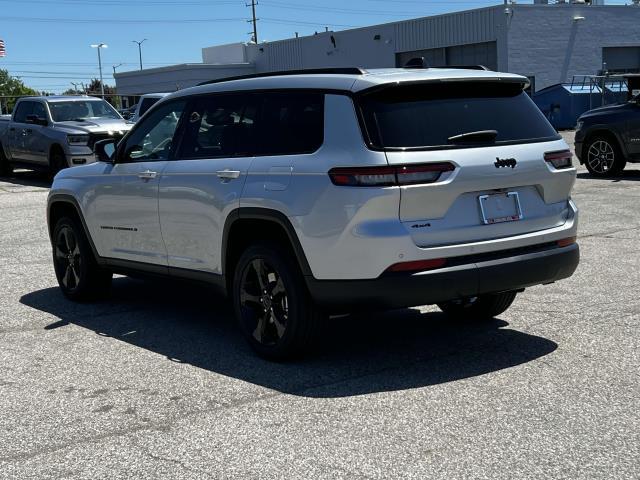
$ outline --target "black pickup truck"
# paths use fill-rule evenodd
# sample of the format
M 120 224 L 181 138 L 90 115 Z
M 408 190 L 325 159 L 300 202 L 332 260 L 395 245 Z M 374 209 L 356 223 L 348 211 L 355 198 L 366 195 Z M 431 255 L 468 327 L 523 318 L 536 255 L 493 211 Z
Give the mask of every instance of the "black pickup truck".
M 626 103 L 618 105 L 605 106 L 588 111 L 579 117 L 575 137 L 575 151 L 580 163 L 584 164 L 591 174 L 595 176 L 609 176 L 621 173 L 627 162 L 640 163 L 640 95 L 637 95 Z

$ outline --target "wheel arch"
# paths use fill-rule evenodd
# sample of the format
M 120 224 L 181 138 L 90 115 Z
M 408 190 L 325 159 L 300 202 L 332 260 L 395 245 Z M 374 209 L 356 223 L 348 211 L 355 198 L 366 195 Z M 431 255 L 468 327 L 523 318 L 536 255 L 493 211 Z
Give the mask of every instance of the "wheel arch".
M 283 242 L 285 247 L 289 249 L 296 259 L 301 271 L 304 276 L 313 276 L 307 259 L 294 228 L 289 219 L 279 211 L 270 209 L 250 207 L 240 207 L 229 214 L 225 222 L 221 248 L 221 264 L 222 272 L 226 279 L 228 286 L 233 277 L 233 269 L 242 252 L 250 245 L 260 240 L 272 240 Z M 260 235 L 255 233 L 255 229 L 261 229 Z
M 90 244 L 94 257 L 99 264 L 102 264 L 96 248 L 85 221 L 79 204 L 73 196 L 65 194 L 54 194 L 49 197 L 47 208 L 47 221 L 50 240 L 53 240 L 53 231 L 58 220 L 65 216 L 69 216 L 79 221 Z

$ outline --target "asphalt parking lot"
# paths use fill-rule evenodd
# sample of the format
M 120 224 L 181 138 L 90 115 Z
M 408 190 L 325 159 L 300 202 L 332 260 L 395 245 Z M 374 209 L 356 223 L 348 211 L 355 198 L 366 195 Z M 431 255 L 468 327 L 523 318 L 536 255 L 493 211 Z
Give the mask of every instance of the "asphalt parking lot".
M 276 364 L 257 359 L 237 333 L 226 302 L 197 287 L 115 278 L 112 299 L 94 304 L 70 304 L 58 291 L 52 267 L 45 218 L 46 182 L 32 173 L 20 172 L 0 182 L 0 478 L 34 479 L 161 478 L 479 478 L 628 479 L 640 477 L 640 296 L 640 166 L 630 166 L 619 179 L 594 180 L 581 167 L 573 197 L 581 210 L 580 227 L 581 265 L 573 277 L 557 284 L 528 289 L 505 314 L 487 324 L 460 324 L 449 321 L 433 307 L 332 319 L 323 337 L 324 349 L 298 363 Z

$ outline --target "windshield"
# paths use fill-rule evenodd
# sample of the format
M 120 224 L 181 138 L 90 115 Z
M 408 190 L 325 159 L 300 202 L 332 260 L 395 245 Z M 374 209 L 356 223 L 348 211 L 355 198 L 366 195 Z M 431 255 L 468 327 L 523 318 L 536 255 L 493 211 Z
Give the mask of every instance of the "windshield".
M 53 121 L 57 122 L 72 121 L 79 121 L 96 118 L 105 118 L 120 119 L 122 118 L 112 106 L 103 100 L 89 100 L 85 101 L 76 101 L 50 102 L 49 105 Z
M 360 102 L 368 135 L 372 144 L 379 148 L 419 149 L 448 148 L 529 141 L 542 141 L 558 139 L 557 133 L 518 83 L 464 82 L 433 84 L 421 84 L 387 88 L 363 96 Z

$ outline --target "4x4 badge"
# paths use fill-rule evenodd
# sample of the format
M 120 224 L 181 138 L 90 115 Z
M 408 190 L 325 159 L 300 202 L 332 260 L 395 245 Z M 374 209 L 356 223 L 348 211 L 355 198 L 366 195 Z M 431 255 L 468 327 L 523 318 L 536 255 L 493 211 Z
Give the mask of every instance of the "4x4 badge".
M 517 164 L 517 162 L 515 158 L 500 159 L 499 157 L 496 157 L 496 161 L 494 164 L 496 168 L 507 167 L 515 168 Z

